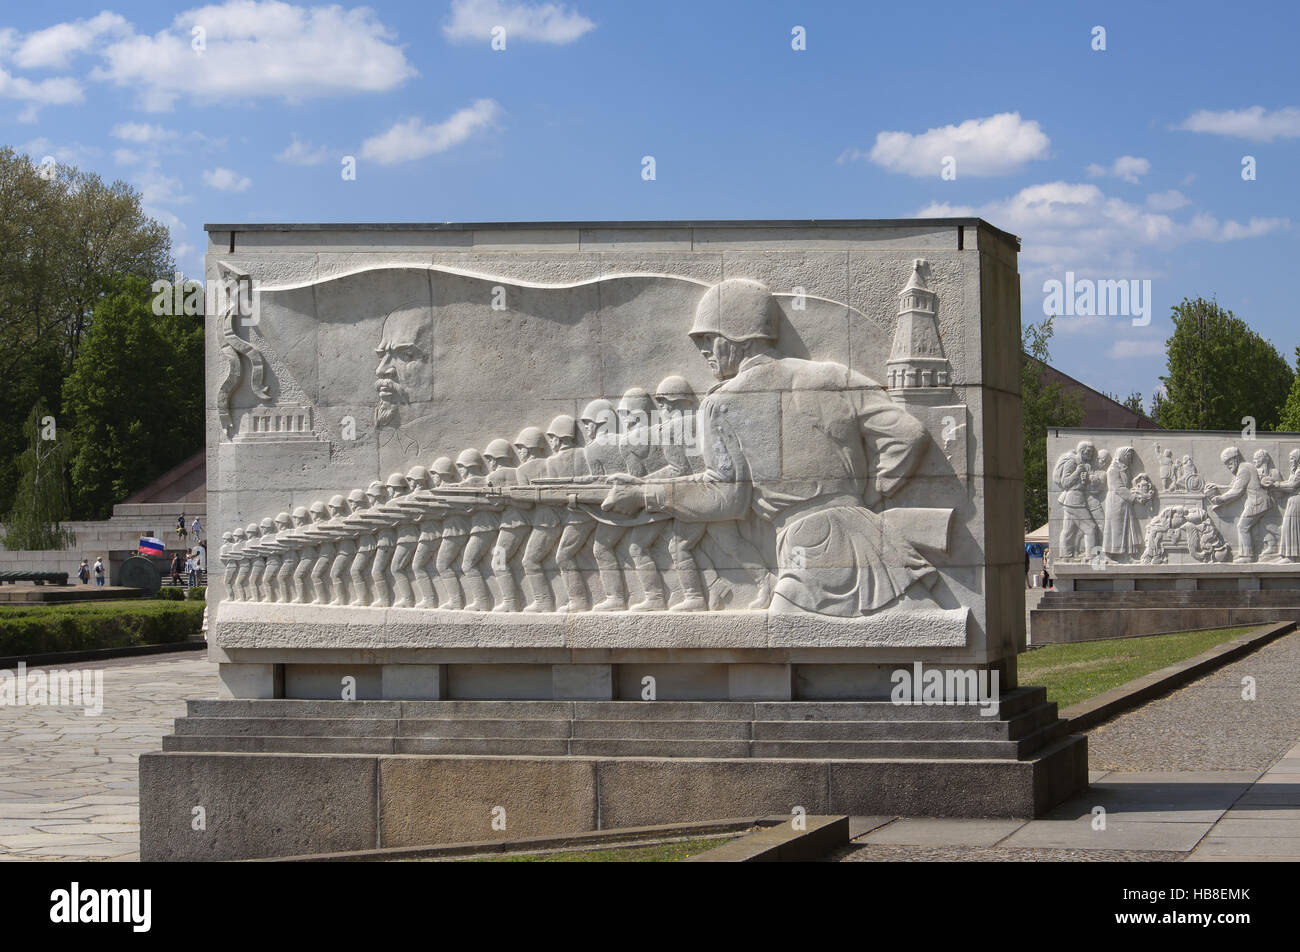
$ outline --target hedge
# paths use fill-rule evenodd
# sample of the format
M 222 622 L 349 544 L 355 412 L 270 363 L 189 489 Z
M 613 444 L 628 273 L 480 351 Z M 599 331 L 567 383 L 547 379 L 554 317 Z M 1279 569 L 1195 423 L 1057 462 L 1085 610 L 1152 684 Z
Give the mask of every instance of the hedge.
M 198 633 L 202 625 L 203 604 L 133 600 L 129 603 L 105 603 L 71 606 L 62 605 L 0 609 L 0 656 L 11 656 L 181 642 Z

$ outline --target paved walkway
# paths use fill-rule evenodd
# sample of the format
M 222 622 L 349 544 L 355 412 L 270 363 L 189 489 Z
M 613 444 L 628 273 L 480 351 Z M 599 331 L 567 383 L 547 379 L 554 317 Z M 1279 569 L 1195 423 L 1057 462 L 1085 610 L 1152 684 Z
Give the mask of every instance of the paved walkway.
M 191 652 L 161 660 L 122 660 L 66 665 L 71 670 L 103 669 L 103 712 L 97 716 L 86 716 L 83 707 L 0 707 L 0 860 L 49 859 L 137 859 L 139 838 L 137 758 L 141 752 L 159 749 L 161 736 L 171 730 L 173 718 L 184 715 L 184 697 L 214 696 L 216 685 L 215 667 Z

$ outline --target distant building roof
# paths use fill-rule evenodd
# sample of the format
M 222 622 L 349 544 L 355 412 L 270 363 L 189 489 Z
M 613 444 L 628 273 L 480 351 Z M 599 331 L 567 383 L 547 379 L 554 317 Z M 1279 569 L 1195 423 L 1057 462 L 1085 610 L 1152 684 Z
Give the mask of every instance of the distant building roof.
M 1156 429 L 1163 428 L 1144 414 L 1136 412 L 1113 399 L 1049 365 L 1044 364 L 1044 382 L 1059 384 L 1063 390 L 1078 394 L 1085 414 L 1077 426 L 1087 428 Z
M 134 493 L 122 502 L 126 504 L 149 503 L 161 503 L 206 502 L 206 449 L 201 451 L 164 473 L 148 485 Z

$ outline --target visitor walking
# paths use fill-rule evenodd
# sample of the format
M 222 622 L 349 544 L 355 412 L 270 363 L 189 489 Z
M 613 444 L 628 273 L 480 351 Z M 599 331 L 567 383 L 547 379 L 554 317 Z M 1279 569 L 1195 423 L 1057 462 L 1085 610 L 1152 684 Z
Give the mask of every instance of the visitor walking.
M 191 589 L 198 586 L 198 578 L 197 561 L 192 552 L 187 557 L 185 566 L 188 585 Z
M 184 511 L 177 517 L 176 532 L 178 538 L 182 540 L 186 539 L 187 534 L 187 530 Z
M 181 582 L 182 565 L 180 552 L 175 552 L 171 564 L 171 581 L 174 586 L 179 586 Z
M 1041 585 L 1044 590 L 1053 589 L 1054 584 L 1051 574 L 1051 563 L 1049 554 L 1049 550 L 1045 547 L 1043 552 L 1042 561 Z
M 96 578 L 96 586 L 102 586 L 105 584 L 105 572 L 102 557 L 97 557 L 93 570 Z
M 199 516 L 196 516 L 191 525 L 191 529 L 196 542 L 202 538 L 202 527 Z
M 77 575 L 83 585 L 88 584 L 90 575 L 90 572 L 87 560 L 82 559 L 78 570 Z

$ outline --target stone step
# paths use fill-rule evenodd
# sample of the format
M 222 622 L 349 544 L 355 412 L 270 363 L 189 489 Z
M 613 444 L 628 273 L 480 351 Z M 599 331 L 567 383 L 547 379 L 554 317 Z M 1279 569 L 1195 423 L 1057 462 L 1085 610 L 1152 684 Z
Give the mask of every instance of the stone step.
M 344 718 L 515 719 L 751 721 L 760 720 L 864 720 L 873 721 L 918 720 L 985 720 L 978 705 L 897 705 L 889 701 L 602 701 L 511 700 L 501 701 L 444 700 L 440 701 L 260 699 L 189 699 L 187 710 L 190 717 Z M 1009 718 L 1044 703 L 1044 688 L 1031 686 L 1004 693 L 1000 700 L 998 718 Z

